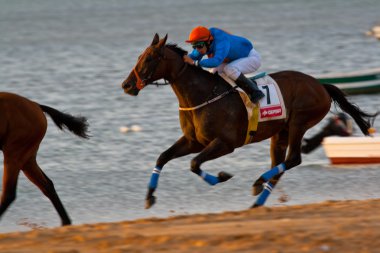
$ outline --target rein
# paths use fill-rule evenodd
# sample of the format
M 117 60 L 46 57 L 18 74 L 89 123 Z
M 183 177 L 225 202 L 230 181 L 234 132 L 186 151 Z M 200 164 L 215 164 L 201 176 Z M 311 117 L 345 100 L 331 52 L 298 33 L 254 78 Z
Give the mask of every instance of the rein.
M 158 81 L 148 83 L 147 85 L 154 85 L 158 87 L 159 86 L 163 86 L 170 85 L 170 83 L 165 79 L 164 78 L 164 82 L 156 82 Z
M 197 106 L 193 107 L 183 108 L 185 107 L 179 107 L 179 110 L 182 111 L 189 111 L 196 110 L 207 105 L 219 100 L 231 93 L 236 91 L 237 86 L 233 86 L 232 88 L 228 90 L 214 98 L 203 103 Z
M 141 78 L 139 73 L 138 72 L 136 68 L 141 60 L 143 58 L 140 58 L 133 69 L 133 71 L 137 80 L 136 81 L 136 87 L 140 90 L 144 88 L 148 83 L 147 82 L 152 76 L 154 74 L 155 70 L 150 72 L 149 76 L 143 79 Z M 159 55 L 158 59 L 156 59 L 159 63 L 163 57 L 164 60 L 166 58 L 161 56 L 163 55 Z M 157 66 L 156 67 L 157 69 Z
M 146 85 L 153 85 L 160 86 L 169 85 L 170 83 L 165 79 L 164 78 L 164 83 L 160 82 L 151 82 Z M 179 72 L 173 79 L 174 80 L 181 76 L 185 71 L 187 68 L 188 64 L 186 62 Z

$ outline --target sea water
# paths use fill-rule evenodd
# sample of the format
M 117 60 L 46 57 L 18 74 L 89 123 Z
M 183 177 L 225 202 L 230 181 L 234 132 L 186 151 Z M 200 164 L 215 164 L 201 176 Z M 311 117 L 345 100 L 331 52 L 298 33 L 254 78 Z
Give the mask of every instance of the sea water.
M 178 119 L 178 102 L 170 87 L 146 87 L 136 98 L 124 94 L 120 85 L 134 66 L 139 55 L 151 42 L 157 32 L 161 37 L 168 33 L 168 40 L 187 50 L 191 50 L 190 46 L 184 43 L 191 29 L 197 25 L 214 26 L 251 39 L 264 60 L 261 71 L 272 72 L 290 69 L 312 74 L 352 71 L 379 67 L 380 42 L 364 33 L 379 21 L 380 1 L 374 0 L 257 1 L 239 0 L 235 1 L 211 0 L 206 2 L 193 0 L 131 1 L 113 0 L 109 1 L 91 0 L 76 1 L 40 0 L 32 1 L 22 0 L 12 1 L 0 0 L 0 90 L 16 93 L 63 111 L 88 117 L 92 139 L 83 141 L 69 133 L 62 133 L 49 118 L 49 127 L 38 154 L 38 163 L 55 185 L 56 189 L 74 224 L 117 221 L 148 217 L 164 217 L 173 215 L 247 209 L 256 200 L 251 194 L 251 185 L 261 174 L 270 168 L 269 141 L 245 146 L 226 156 L 203 164 L 202 168 L 215 175 L 222 170 L 235 175 L 229 182 L 211 187 L 189 171 L 191 155 L 169 162 L 162 171 L 157 192 L 157 203 L 152 209 L 144 210 L 144 199 L 151 172 L 160 153 L 172 145 L 181 135 Z M 269 200 L 267 206 L 292 205 L 334 200 L 379 198 L 380 169 L 378 165 L 349 166 L 331 166 L 323 151 L 321 147 L 314 152 L 303 156 L 303 164 L 285 173 Z M 0 232 L 27 230 L 37 227 L 52 227 L 60 225 L 59 217 L 48 199 L 21 173 L 17 189 L 17 198 L 0 220 Z M 372 112 L 380 109 L 380 94 L 352 96 L 348 98 L 365 110 Z M 307 132 L 307 136 L 314 134 L 325 124 L 325 120 Z M 138 131 L 120 131 L 121 127 L 137 126 Z M 379 127 L 379 118 L 375 126 Z

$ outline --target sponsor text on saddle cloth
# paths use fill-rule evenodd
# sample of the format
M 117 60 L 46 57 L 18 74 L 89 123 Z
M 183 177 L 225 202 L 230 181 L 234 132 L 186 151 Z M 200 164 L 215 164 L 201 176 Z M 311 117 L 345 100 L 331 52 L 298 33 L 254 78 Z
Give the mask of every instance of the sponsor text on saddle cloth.
M 264 72 L 263 72 L 251 78 L 257 82 L 258 86 L 266 96 L 259 101 L 259 107 L 252 103 L 244 91 L 239 88 L 237 88 L 244 104 L 245 104 L 247 111 L 248 122 L 247 133 L 246 137 L 245 144 L 247 144 L 251 142 L 254 134 L 257 130 L 258 122 L 262 122 L 266 121 L 282 119 L 286 118 L 286 110 L 281 92 L 275 80 L 268 75 Z M 233 86 L 235 86 L 234 82 L 224 74 L 220 74 L 225 80 Z

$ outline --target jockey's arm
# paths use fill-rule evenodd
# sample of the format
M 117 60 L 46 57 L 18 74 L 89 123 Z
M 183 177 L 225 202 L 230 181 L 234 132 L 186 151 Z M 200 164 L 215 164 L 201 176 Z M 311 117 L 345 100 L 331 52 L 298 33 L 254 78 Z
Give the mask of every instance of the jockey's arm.
M 219 67 L 218 66 L 223 63 L 224 60 L 227 56 L 229 52 L 230 48 L 230 44 L 229 40 L 226 38 L 220 41 L 215 41 L 215 48 L 213 54 L 214 55 L 210 58 L 201 60 L 198 64 L 202 67 L 211 68 Z

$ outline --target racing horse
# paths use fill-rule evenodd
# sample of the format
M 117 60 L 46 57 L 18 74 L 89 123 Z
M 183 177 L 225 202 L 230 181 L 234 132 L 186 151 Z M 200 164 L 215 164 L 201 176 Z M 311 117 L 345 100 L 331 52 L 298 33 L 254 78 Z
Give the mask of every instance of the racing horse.
M 226 155 L 245 144 L 248 122 L 246 109 L 238 93 L 235 89 L 217 74 L 213 74 L 198 67 L 189 65 L 183 61 L 183 57 L 187 52 L 174 44 L 166 44 L 167 35 L 161 39 L 156 33 L 151 44 L 147 47 L 139 57 L 136 64 L 122 84 L 125 93 L 135 96 L 147 85 L 159 79 L 164 79 L 169 82 L 178 100 L 180 108 L 179 115 L 180 123 L 183 134 L 175 143 L 158 157 L 149 182 L 145 203 L 145 208 L 150 208 L 156 201 L 154 194 L 158 184 L 158 178 L 165 164 L 173 159 L 193 153 L 199 153 L 191 161 L 190 168 L 192 172 L 198 175 L 212 186 L 230 179 L 233 175 L 222 171 L 216 176 L 212 175 L 201 169 L 202 163 Z M 301 72 L 291 71 L 282 71 L 269 75 L 277 82 L 282 94 L 287 113 L 286 119 L 259 122 L 256 133 L 249 143 L 258 142 L 270 138 L 271 169 L 262 174 L 253 184 L 253 196 L 259 195 L 252 207 L 258 207 L 263 205 L 284 172 L 301 164 L 301 143 L 305 132 L 323 119 L 328 112 L 333 101 L 345 112 L 351 115 L 363 133 L 368 136 L 368 129 L 371 125 L 370 121 L 378 114 L 371 114 L 363 111 L 357 106 L 349 102 L 342 91 L 333 85 L 320 83 L 314 78 Z
M 76 135 L 83 138 L 88 138 L 87 132 L 88 126 L 86 118 L 82 117 L 75 117 L 69 114 L 63 113 L 55 109 L 45 105 L 41 105 L 26 98 L 12 93 L 0 92 L 0 147 L 4 156 L 4 169 L 2 187 L 2 192 L 0 206 L 0 218 L 10 205 L 16 198 L 16 187 L 20 170 L 22 170 L 26 177 L 36 185 L 50 200 L 61 218 L 62 225 L 70 225 L 71 221 L 54 187 L 53 183 L 46 175 L 39 166 L 36 160 L 37 153 L 40 144 L 47 130 L 47 121 L 44 113 L 47 113 L 61 130 L 67 129 Z

